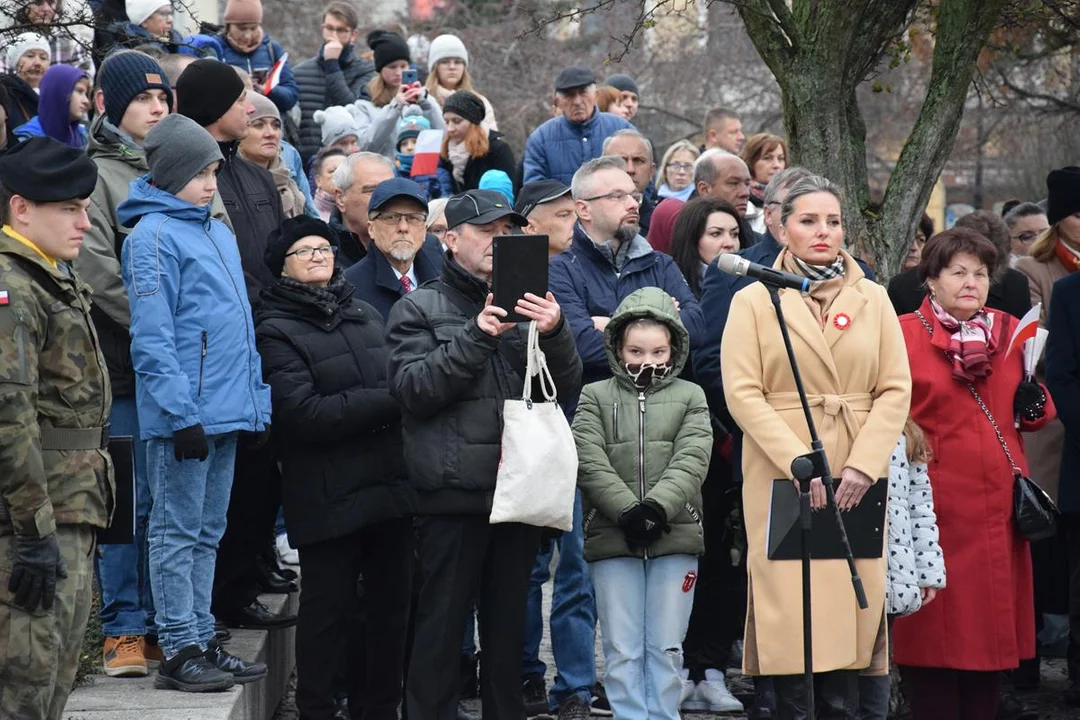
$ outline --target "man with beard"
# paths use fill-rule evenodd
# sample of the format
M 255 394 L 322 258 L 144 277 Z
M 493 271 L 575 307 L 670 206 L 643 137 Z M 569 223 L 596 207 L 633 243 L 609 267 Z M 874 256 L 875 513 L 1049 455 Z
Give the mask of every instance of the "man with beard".
M 597 381 L 611 376 L 603 334 L 611 315 L 623 299 L 639 288 L 652 286 L 664 289 L 678 302 L 681 317 L 695 347 L 704 333 L 704 319 L 697 301 L 671 257 L 655 252 L 638 231 L 640 196 L 621 156 L 604 156 L 585 163 L 574 175 L 571 187 L 578 217 L 570 250 L 551 259 L 550 286 L 572 329 L 583 364 L 585 383 Z M 576 407 L 576 400 L 568 409 Z
M 443 265 L 438 241 L 426 239 L 426 225 L 427 209 L 426 192 L 415 182 L 406 178 L 393 178 L 379 183 L 371 194 L 368 209 L 368 229 L 374 246 L 361 261 L 347 269 L 345 277 L 355 288 L 354 297 L 368 303 L 377 309 L 385 319 L 398 299 L 411 292 L 424 283 L 439 277 Z

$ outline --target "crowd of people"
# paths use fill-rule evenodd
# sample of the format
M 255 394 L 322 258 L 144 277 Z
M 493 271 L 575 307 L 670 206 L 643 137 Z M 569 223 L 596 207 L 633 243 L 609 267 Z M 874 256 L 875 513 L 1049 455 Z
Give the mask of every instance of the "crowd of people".
M 811 444 L 768 287 L 719 268 L 727 252 L 808 280 L 809 291 L 779 294 L 813 415 L 835 477 L 835 505 L 850 512 L 876 483 L 888 484 L 887 523 L 879 551 L 856 559 L 870 608 L 858 609 L 844 560 L 812 560 L 813 670 L 819 717 L 883 720 L 896 700 L 892 664 L 914 720 L 1032 718 L 1021 693 L 1040 683 L 1037 631 L 1046 613 L 1070 614 L 1068 705 L 1080 706 L 1080 494 L 1072 477 L 1080 444 L 1080 321 L 1071 318 L 1080 261 L 1080 167 L 1051 171 L 1045 198 L 974 213 L 941 231 L 925 216 L 901 271 L 884 288 L 844 239 L 840 188 L 790 161 L 784 137 L 745 133 L 737 111 L 709 110 L 698 145 L 685 139 L 661 150 L 633 124 L 643 95 L 634 77 L 570 65 L 552 79 L 553 114 L 517 149 L 506 141 L 462 39 L 446 33 L 423 45 L 381 27 L 363 35 L 355 7 L 335 0 L 311 23 L 323 40 L 316 56 L 294 64 L 263 28 L 260 0 L 228 0 L 221 27 L 183 38 L 173 27 L 173 6 L 149 0 L 96 5 L 93 51 L 74 51 L 54 29 L 63 6 L 32 0 L 18 17 L 39 28 L 7 46 L 0 89 L 0 617 L 0 717 L 60 718 L 72 687 L 96 575 L 107 676 L 153 677 L 156 689 L 213 692 L 265 678 L 267 667 L 229 652 L 230 628 L 296 629 L 297 707 L 302 718 L 473 718 L 461 699 L 479 697 L 485 718 L 676 720 L 682 712 L 748 712 L 757 720 L 806 718 L 799 562 L 771 558 L 770 506 Z M 502 452 L 503 404 L 527 386 L 531 324 L 574 439 L 579 463 L 571 531 L 489 521 Z M 547 236 L 549 291 L 500 308 L 492 296 L 494 238 L 521 233 Z M 1029 476 L 1061 504 L 1057 535 L 1031 543 L 1014 522 L 1014 484 Z M 1050 331 L 1046 360 L 1031 377 L 1008 338 L 1036 302 Z M 136 522 L 125 543 L 97 543 L 126 495 Z M 257 596 L 300 591 L 297 615 L 271 613 Z M 437 161 L 420 171 L 417 146 L 426 131 L 442 132 Z M 726 684 L 738 666 L 755 681 L 749 709 Z M 815 511 L 830 503 L 821 477 L 808 485 Z M 550 627 L 555 681 L 538 650 Z M 597 682 L 596 633 L 602 637 L 604 682 Z M 554 581 L 546 623 L 541 586 Z M 132 471 L 111 455 L 130 447 Z

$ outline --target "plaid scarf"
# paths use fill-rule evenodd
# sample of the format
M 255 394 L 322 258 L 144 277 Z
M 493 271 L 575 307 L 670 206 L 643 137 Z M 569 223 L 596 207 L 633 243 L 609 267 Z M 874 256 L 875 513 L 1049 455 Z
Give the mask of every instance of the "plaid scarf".
M 830 264 L 825 266 L 808 264 L 801 260 L 793 254 L 790 254 L 791 259 L 796 267 L 802 275 L 814 282 L 818 282 L 843 277 L 845 269 L 843 256 L 838 254 L 837 258 Z
M 991 372 L 990 357 L 996 348 L 997 341 L 992 331 L 993 317 L 984 310 L 980 310 L 967 321 L 959 321 L 941 307 L 935 300 L 931 299 L 930 303 L 934 314 L 943 328 L 951 333 L 948 352 L 953 362 L 953 377 L 964 382 L 973 382 L 978 378 L 987 377 Z

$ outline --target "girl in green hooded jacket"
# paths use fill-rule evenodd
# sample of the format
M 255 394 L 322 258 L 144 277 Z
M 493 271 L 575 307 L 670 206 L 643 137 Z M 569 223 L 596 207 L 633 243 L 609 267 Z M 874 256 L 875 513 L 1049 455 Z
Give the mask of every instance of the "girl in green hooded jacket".
M 700 386 L 677 378 L 689 354 L 689 339 L 672 298 L 660 288 L 642 288 L 623 300 L 604 332 L 612 378 L 584 386 L 573 424 L 579 459 L 578 483 L 583 493 L 585 552 L 594 584 L 605 659 L 605 687 L 615 718 L 679 720 L 683 642 L 692 608 L 698 556 L 704 551 L 700 490 L 708 469 L 712 446 L 712 431 L 705 396 Z

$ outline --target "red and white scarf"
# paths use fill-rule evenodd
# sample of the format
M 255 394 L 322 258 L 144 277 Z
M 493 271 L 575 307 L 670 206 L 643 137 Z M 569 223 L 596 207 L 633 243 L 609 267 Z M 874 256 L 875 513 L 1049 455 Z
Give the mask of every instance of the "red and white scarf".
M 966 382 L 973 382 L 978 378 L 987 377 L 991 372 L 990 357 L 995 349 L 997 342 L 992 331 L 993 317 L 982 308 L 966 321 L 960 321 L 944 310 L 935 300 L 931 299 L 931 308 L 942 327 L 951 333 L 948 352 L 953 362 L 953 377 Z

